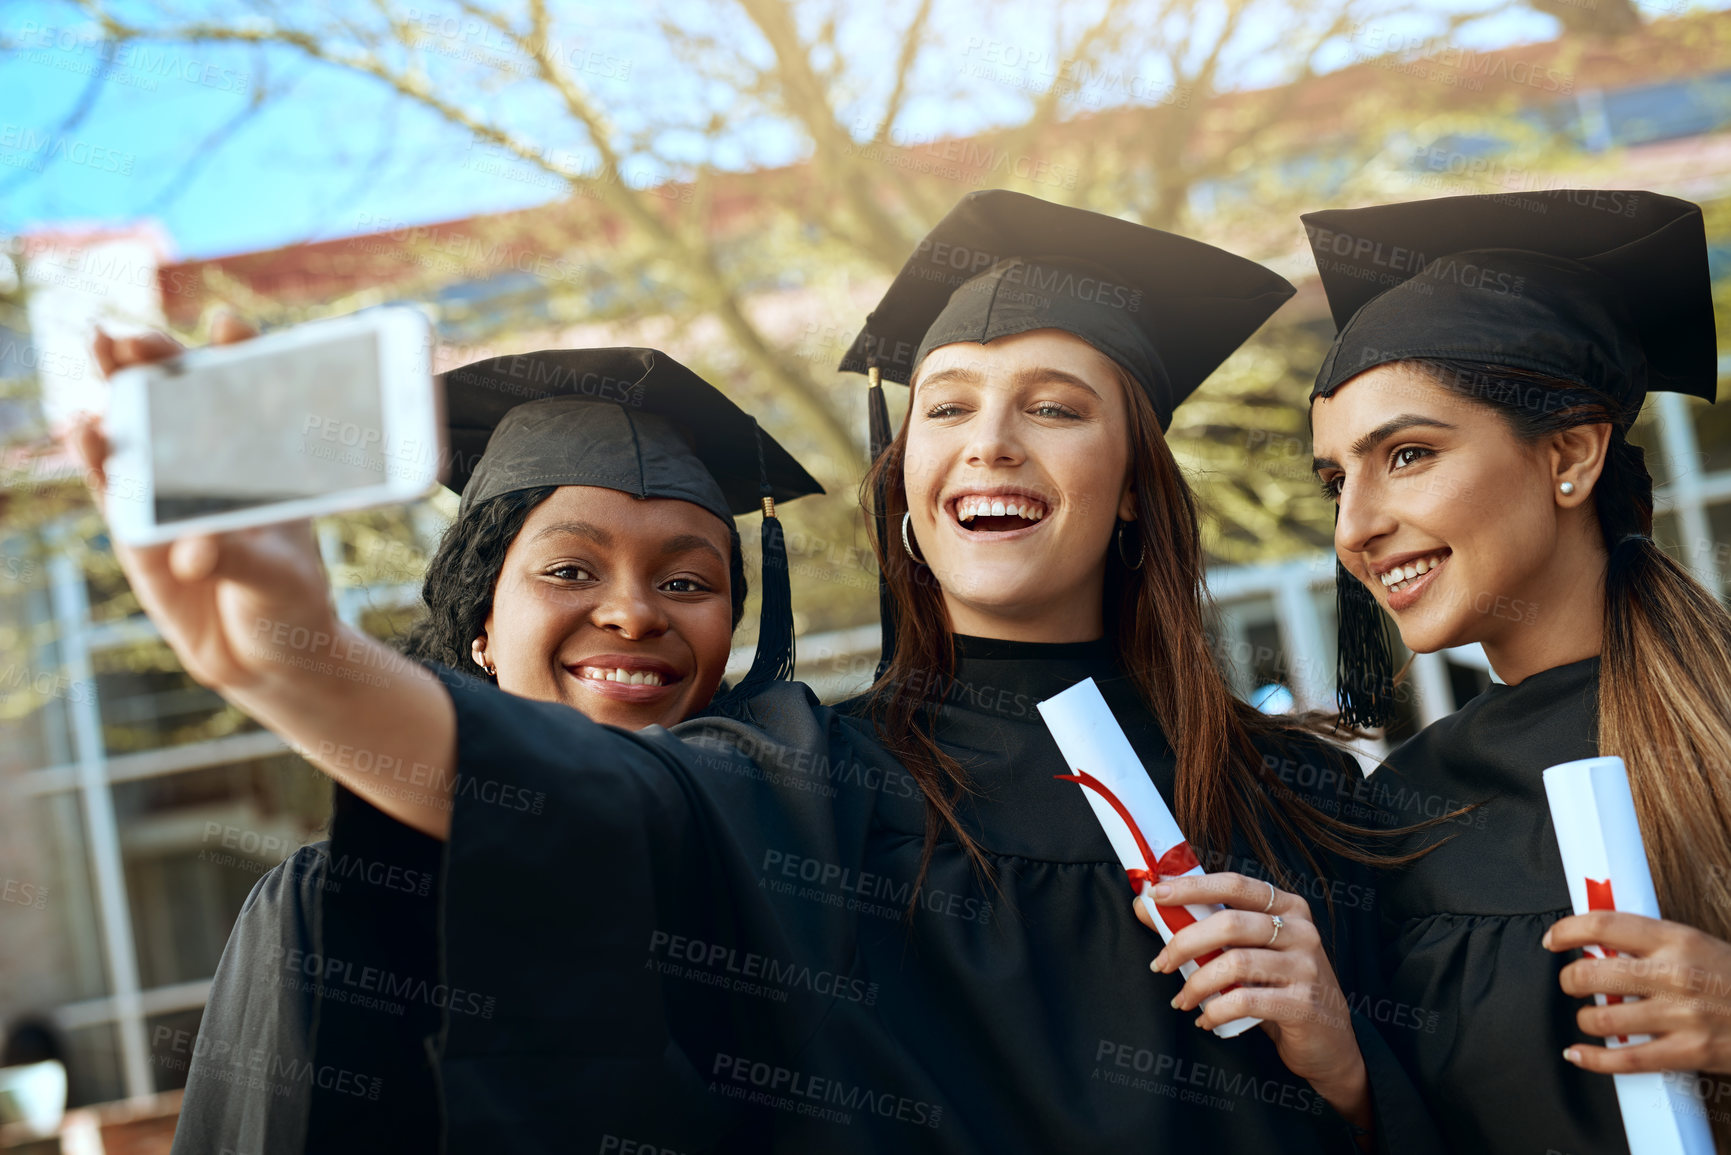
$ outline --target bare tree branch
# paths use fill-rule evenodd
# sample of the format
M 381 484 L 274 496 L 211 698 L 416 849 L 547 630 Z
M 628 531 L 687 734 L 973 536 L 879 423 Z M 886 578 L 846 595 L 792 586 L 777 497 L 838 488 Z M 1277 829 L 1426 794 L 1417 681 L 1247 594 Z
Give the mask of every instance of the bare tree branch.
M 799 39 L 789 6 L 782 0 L 738 0 L 774 51 L 776 73 L 782 84 L 787 110 L 803 124 L 815 148 L 814 158 L 823 186 L 839 194 L 862 226 L 866 253 L 888 270 L 899 269 L 914 241 L 901 222 L 889 216 L 870 194 L 875 183 L 854 158 L 853 139 L 836 117 L 827 91 L 812 68 L 810 58 Z
M 890 133 L 905 101 L 912 69 L 923 43 L 934 0 L 922 0 L 903 38 L 896 65 L 894 84 L 877 128 L 871 137 L 872 142 L 881 144 L 888 142 Z
M 376 52 L 355 52 L 334 48 L 307 32 L 287 28 L 231 27 L 194 22 L 177 28 L 148 30 L 125 24 L 101 10 L 94 0 L 80 0 L 110 38 L 164 40 L 191 43 L 277 43 L 321 61 L 378 79 L 400 95 L 426 107 L 456 125 L 593 195 L 668 252 L 687 279 L 686 286 L 712 311 L 750 364 L 793 400 L 837 463 L 859 460 L 864 454 L 848 423 L 839 417 L 818 385 L 784 357 L 744 313 L 735 289 L 721 272 L 711 248 L 693 249 L 646 200 L 650 199 L 627 183 L 605 119 L 563 70 L 554 54 L 543 0 L 530 0 L 530 28 L 526 34 L 495 23 L 536 63 L 540 76 L 555 90 L 600 157 L 599 172 L 594 177 L 564 171 L 540 150 L 499 126 L 485 122 L 434 91 L 426 79 L 391 70 Z

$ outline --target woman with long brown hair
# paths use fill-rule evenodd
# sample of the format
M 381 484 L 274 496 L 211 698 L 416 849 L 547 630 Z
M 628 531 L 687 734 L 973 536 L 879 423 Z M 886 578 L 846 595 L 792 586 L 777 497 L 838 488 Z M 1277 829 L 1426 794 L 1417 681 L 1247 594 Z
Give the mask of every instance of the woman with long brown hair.
M 819 706 L 802 687 L 772 684 L 723 717 L 634 732 L 596 725 L 566 705 L 517 699 L 447 667 L 368 662 L 376 647 L 333 619 L 316 561 L 297 538 L 268 533 L 121 554 L 129 576 L 191 672 L 306 749 L 332 776 L 406 823 L 446 840 L 441 979 L 485 1013 L 447 1015 L 438 1053 L 449 1148 L 616 1151 L 1106 1151 L 1183 1145 L 1222 1151 L 1356 1151 L 1369 1131 L 1389 1150 L 1424 1150 L 1429 1125 L 1375 1026 L 1422 1030 L 1422 1008 L 1399 1009 L 1367 983 L 1374 896 L 1350 861 L 1352 833 L 1305 796 L 1350 771 L 1346 757 L 1232 700 L 1205 639 L 1196 513 L 1162 437 L 1173 409 L 1291 293 L 1286 282 L 1250 262 L 1187 239 L 1009 193 L 970 196 L 927 239 L 871 318 L 861 342 L 880 374 L 915 373 L 909 422 L 875 469 L 901 522 L 883 560 L 899 605 L 894 652 L 873 696 L 839 711 Z M 1230 907 L 1181 929 L 1164 949 L 1132 916 L 1124 869 L 1033 709 L 1037 701 L 1093 676 L 1212 875 L 1160 883 L 1161 906 L 1218 902 Z M 310 675 L 274 642 L 299 627 L 334 631 L 336 660 L 370 666 L 361 685 Z M 1210 1028 L 1251 1015 L 1264 1029 L 1221 1039 Z
M 1386 608 L 1414 653 L 1480 643 L 1501 682 L 1396 749 L 1387 760 L 1410 787 L 1482 804 L 1437 850 L 1385 881 L 1393 991 L 1442 1012 L 1440 1031 L 1395 1037 L 1453 1148 L 1489 1152 L 1626 1150 L 1609 1072 L 1698 1070 L 1709 1077 L 1691 1083 L 1723 1146 L 1728 1135 L 1731 1061 L 1731 614 L 1653 541 L 1654 483 L 1629 432 L 1650 389 L 1714 398 L 1719 374 L 1704 229 L 1697 206 L 1651 193 L 1601 190 L 1464 198 L 1309 214 L 1305 221 L 1340 332 L 1320 373 L 1311 405 L 1318 478 L 1339 504 L 1335 543 L 1343 567 L 1341 669 L 1351 720 L 1371 727 L 1387 720 L 1392 662 L 1382 630 Z M 1625 760 L 1664 921 L 1609 911 L 1574 917 L 1540 774 L 1547 766 L 1604 753 Z M 1615 959 L 1570 958 L 1589 943 L 1616 951 Z M 1653 1041 L 1610 1050 L 1604 1037 L 1639 1034 Z M 1594 993 L 1641 996 L 1603 1007 L 1586 1002 Z

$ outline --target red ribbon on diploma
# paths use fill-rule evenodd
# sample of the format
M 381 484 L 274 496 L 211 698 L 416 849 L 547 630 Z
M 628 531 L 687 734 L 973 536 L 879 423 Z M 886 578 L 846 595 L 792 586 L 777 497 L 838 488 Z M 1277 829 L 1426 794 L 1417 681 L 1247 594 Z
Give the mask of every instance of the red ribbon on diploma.
M 1616 910 L 1611 883 L 1609 879 L 1601 881 L 1589 878 L 1585 880 L 1589 910 Z M 1617 994 L 1605 994 L 1606 1005 L 1620 1004 L 1625 1001 L 1624 996 Z M 1618 957 L 1618 951 L 1600 946 L 1598 948 L 1606 958 Z M 1628 1039 L 1624 1036 L 1616 1036 L 1619 1043 L 1627 1043 Z
M 1127 808 L 1106 785 L 1085 771 L 1078 769 L 1073 775 L 1053 776 L 1059 780 L 1074 782 L 1101 795 L 1124 822 L 1139 849 L 1147 868 L 1129 868 L 1127 874 L 1135 893 L 1139 896 L 1143 887 L 1161 879 L 1178 877 L 1199 866 L 1199 862 L 1187 842 L 1180 842 L 1157 857 Z M 1156 905 L 1164 922 L 1175 933 L 1198 921 L 1185 906 Z M 1218 949 L 1195 959 L 1198 966 L 1206 965 L 1222 953 Z

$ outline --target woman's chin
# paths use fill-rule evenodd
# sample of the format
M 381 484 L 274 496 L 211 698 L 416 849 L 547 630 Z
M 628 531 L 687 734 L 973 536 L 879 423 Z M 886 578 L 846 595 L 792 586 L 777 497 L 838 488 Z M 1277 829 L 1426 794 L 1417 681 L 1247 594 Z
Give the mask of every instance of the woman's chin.
M 1409 628 L 1400 629 L 1399 634 L 1402 645 L 1414 654 L 1429 654 L 1471 643 L 1478 639 L 1467 636 L 1461 629 L 1434 625 L 1416 625 Z

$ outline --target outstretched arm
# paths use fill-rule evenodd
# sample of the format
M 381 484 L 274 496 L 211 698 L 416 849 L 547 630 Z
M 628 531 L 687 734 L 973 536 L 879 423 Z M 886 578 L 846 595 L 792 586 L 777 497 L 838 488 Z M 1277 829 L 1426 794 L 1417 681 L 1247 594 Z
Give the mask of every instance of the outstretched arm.
M 161 546 L 131 547 L 114 540 L 113 549 L 138 598 L 188 673 L 288 741 L 319 768 L 396 819 L 435 837 L 448 838 L 455 771 L 456 718 L 446 691 L 428 670 L 337 619 L 309 521 L 299 521 L 215 535 L 189 536 Z M 99 332 L 94 351 L 105 372 L 174 356 L 181 348 L 163 334 L 115 339 Z M 104 513 L 107 441 L 98 421 L 86 418 L 66 434 L 70 449 L 86 468 L 86 480 Z M 232 343 L 254 335 L 242 323 L 226 317 L 217 327 L 217 343 Z

